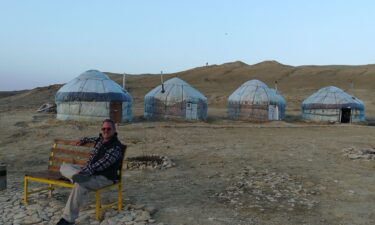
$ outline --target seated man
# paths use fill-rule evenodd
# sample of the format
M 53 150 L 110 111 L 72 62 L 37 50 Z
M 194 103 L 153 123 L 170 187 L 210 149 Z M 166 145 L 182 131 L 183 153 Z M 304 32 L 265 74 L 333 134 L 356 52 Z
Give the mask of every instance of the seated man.
M 73 224 L 78 217 L 80 207 L 83 202 L 88 191 L 97 189 L 107 185 L 113 184 L 115 181 L 119 180 L 118 169 L 120 167 L 123 153 L 122 150 L 122 145 L 118 139 L 114 122 L 109 119 L 105 119 L 102 124 L 102 132 L 99 137 L 91 138 L 83 138 L 77 142 L 77 145 L 82 145 L 91 142 L 96 143 L 86 164 L 82 169 L 74 167 L 69 164 L 63 164 L 60 168 L 61 174 L 74 182 L 74 186 L 71 192 L 65 207 L 62 217 L 56 225 L 66 225 Z

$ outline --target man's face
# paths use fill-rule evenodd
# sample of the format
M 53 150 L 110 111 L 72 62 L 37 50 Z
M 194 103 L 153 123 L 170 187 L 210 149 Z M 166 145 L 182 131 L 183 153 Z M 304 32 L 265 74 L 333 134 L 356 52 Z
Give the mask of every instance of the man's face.
M 108 141 L 114 134 L 116 132 L 114 127 L 111 126 L 113 125 L 109 122 L 104 122 L 101 129 L 103 138 L 106 141 Z

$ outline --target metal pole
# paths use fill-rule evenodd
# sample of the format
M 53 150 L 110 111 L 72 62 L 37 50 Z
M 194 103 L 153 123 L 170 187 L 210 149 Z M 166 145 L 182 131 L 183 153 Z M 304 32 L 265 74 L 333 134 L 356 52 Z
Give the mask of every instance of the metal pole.
M 276 80 L 275 83 L 275 89 L 277 94 L 278 89 L 277 84 L 278 86 L 278 82 Z
M 162 91 L 160 92 L 164 93 L 165 92 L 164 88 L 163 75 L 163 71 L 161 71 L 161 79 Z
M 125 91 L 126 77 L 126 73 L 123 73 L 123 88 Z

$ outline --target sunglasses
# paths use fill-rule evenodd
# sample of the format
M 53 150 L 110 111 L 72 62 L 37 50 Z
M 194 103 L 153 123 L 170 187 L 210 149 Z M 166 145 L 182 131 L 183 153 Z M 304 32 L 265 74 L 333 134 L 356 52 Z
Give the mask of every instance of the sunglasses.
M 113 129 L 111 128 L 106 128 L 104 127 L 100 129 L 103 131 L 111 131 Z

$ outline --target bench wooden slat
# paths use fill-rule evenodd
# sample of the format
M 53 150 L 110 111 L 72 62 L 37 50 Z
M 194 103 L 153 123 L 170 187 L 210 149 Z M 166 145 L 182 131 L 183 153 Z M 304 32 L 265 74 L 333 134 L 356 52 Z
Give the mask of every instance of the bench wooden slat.
M 81 151 L 68 149 L 60 148 L 53 148 L 53 152 L 62 152 L 60 153 L 70 154 L 75 156 L 79 156 L 88 158 L 90 155 L 90 153 L 86 151 Z
M 54 156 L 53 159 L 53 161 L 69 163 L 71 164 L 82 165 L 82 166 L 86 164 L 87 160 L 78 159 L 74 158 L 70 158 L 57 156 Z
M 56 144 L 72 145 L 76 145 L 76 142 L 79 140 L 67 140 L 59 139 L 55 139 L 54 142 Z
M 76 146 L 76 142 L 79 140 L 69 140 L 59 139 L 55 139 L 54 142 L 55 144 L 59 144 L 68 145 Z M 83 145 L 80 146 L 91 147 L 92 147 L 96 144 L 92 143 L 87 143 Z
M 24 175 L 32 177 L 43 178 L 53 180 L 62 180 L 63 176 L 59 173 L 61 172 L 49 171 L 38 171 L 34 172 L 29 172 Z

